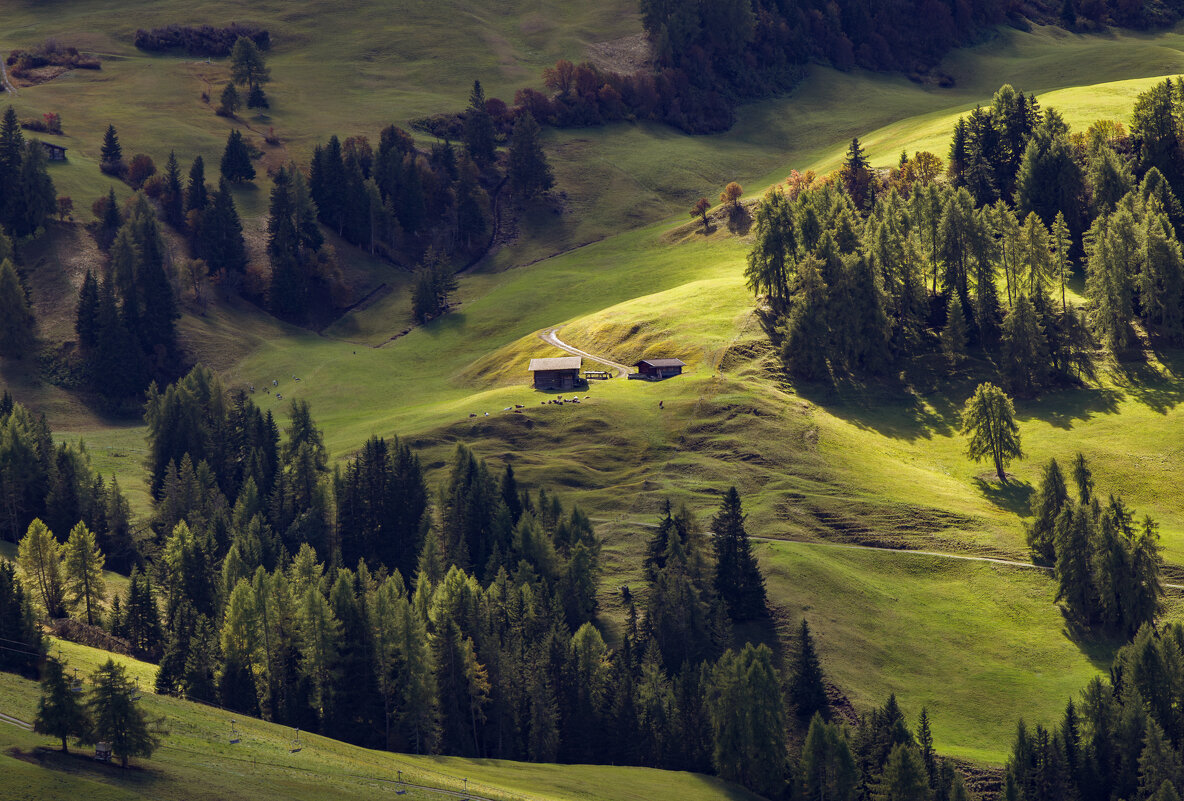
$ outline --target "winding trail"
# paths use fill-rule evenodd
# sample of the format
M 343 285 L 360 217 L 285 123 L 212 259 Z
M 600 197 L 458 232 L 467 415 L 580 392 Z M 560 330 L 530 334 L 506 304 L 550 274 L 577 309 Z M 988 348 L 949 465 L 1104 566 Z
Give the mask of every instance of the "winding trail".
M 1021 561 L 991 557 L 922 550 L 822 541 L 749 535 L 749 540 L 773 543 L 784 543 L 817 547 L 883 552 L 900 555 L 920 555 L 947 559 L 996 564 L 1004 566 L 1038 570 L 1051 574 L 1054 568 Z M 588 519 L 594 522 L 604 522 L 621 523 L 648 528 L 659 528 L 656 524 L 635 521 L 593 517 Z M 1163 588 L 1178 590 L 1184 590 L 1183 584 L 1162 583 Z
M 583 357 L 600 364 L 614 368 L 617 372 L 618 377 L 624 377 L 628 375 L 631 369 L 627 366 L 592 354 L 569 345 L 560 340 L 557 335 L 558 327 L 553 327 L 539 334 L 540 339 L 571 354 Z
M 2 83 L 5 90 L 15 96 L 20 95 L 16 88 L 9 79 L 4 58 L 0 55 L 0 83 Z

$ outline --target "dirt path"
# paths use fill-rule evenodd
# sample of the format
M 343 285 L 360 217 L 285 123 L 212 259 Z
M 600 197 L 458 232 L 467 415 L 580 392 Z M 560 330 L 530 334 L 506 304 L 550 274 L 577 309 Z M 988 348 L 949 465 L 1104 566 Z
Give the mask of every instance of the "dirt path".
M 0 55 L 0 83 L 2 83 L 6 91 L 10 93 L 14 96 L 18 96 L 19 94 L 16 88 L 9 79 L 6 68 L 4 55 Z
M 0 714 L 0 722 L 6 723 L 28 731 L 32 731 L 32 725 L 17 718 L 1 713 Z
M 540 339 L 571 354 L 580 356 L 600 364 L 614 368 L 617 372 L 618 377 L 626 377 L 631 370 L 628 366 L 594 355 L 569 345 L 560 340 L 557 335 L 558 327 L 554 327 L 539 334 Z
M 787 543 L 817 547 L 874 551 L 902 555 L 921 555 L 947 559 L 987 563 L 1013 567 L 1038 570 L 1051 573 L 1053 568 L 1015 560 L 941 552 L 844 543 L 838 543 L 823 541 L 768 537 L 749 535 L 750 540 L 773 543 Z M 592 522 L 612 522 L 651 528 L 658 528 L 656 524 L 633 521 L 591 517 Z M 1161 585 L 1167 589 L 1184 590 L 1184 585 L 1165 583 Z

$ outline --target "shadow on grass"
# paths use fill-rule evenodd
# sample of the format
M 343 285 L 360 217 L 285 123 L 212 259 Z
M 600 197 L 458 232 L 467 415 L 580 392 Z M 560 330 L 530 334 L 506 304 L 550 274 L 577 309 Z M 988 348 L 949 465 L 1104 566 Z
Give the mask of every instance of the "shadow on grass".
M 1033 486 L 1026 482 L 1019 482 L 1012 476 L 1005 484 L 995 480 L 987 480 L 977 476 L 974 480 L 978 490 L 985 498 L 998 507 L 1022 517 L 1029 515 L 1031 498 L 1035 491 Z
M 1123 392 L 1112 388 L 1102 387 L 1078 387 L 1048 392 L 1035 399 L 1022 402 L 1017 410 L 1017 417 L 1021 420 L 1039 420 L 1061 429 L 1071 429 L 1076 422 L 1088 420 L 1097 415 L 1117 413 L 1119 403 L 1124 397 Z
M 1062 633 L 1067 639 L 1074 643 L 1095 669 L 1105 672 L 1109 670 L 1117 652 L 1127 641 L 1123 638 L 1099 633 L 1083 629 L 1070 619 L 1065 608 L 1059 606 L 1064 622 Z
M 148 791 L 166 778 L 140 760 L 132 761 L 126 769 L 120 767 L 117 760 L 110 763 L 102 763 L 94 760 L 92 751 L 88 749 L 80 750 L 76 747 L 66 754 L 55 748 L 37 747 L 30 751 L 10 750 L 9 755 L 39 767 L 59 771 L 88 779 L 135 789 L 139 791 Z
M 1167 371 L 1166 375 L 1153 364 L 1143 361 L 1120 362 L 1117 368 L 1130 395 L 1136 400 L 1156 413 L 1165 414 L 1184 401 L 1184 384 L 1178 377 L 1184 375 L 1184 351 L 1164 348 L 1156 352 L 1156 357 Z

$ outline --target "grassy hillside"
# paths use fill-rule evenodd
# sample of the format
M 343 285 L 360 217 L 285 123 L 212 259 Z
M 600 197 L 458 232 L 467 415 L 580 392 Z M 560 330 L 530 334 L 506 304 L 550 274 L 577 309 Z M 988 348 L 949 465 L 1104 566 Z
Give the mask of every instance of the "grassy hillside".
M 291 753 L 292 729 L 232 715 L 218 709 L 145 692 L 140 703 L 150 717 L 160 721 L 162 747 L 151 760 L 139 761 L 131 772 L 96 764 L 91 759 L 30 752 L 37 746 L 53 744 L 48 739 L 0 722 L 0 799 L 76 799 L 82 796 L 100 799 L 220 799 L 369 799 L 395 796 L 397 770 L 408 782 L 457 792 L 468 788 L 475 796 L 503 801 L 630 801 L 674 796 L 691 801 L 756 801 L 755 795 L 708 776 L 646 769 L 588 765 L 562 766 L 393 754 L 360 748 L 301 732 L 299 753 Z M 37 684 L 0 672 L 0 711 L 27 721 L 34 719 L 39 692 Z M 70 643 L 59 644 L 68 666 L 86 675 L 109 657 L 106 653 Z M 154 667 L 123 657 L 116 657 L 144 687 L 152 687 Z M 410 788 L 403 799 L 440 799 L 442 794 Z M 243 742 L 230 745 L 230 717 L 234 717 Z
M 564 200 L 561 214 L 528 208 L 515 241 L 461 280 L 459 311 L 399 338 L 409 319 L 405 272 L 352 257 L 359 272 L 394 289 L 319 335 L 285 326 L 239 301 L 189 309 L 181 324 L 185 344 L 234 386 L 278 381 L 284 397 L 308 399 L 334 456 L 343 457 L 371 434 L 407 436 L 423 453 L 435 479 L 457 441 L 496 461 L 512 461 L 526 483 L 547 483 L 602 518 L 610 570 L 604 581 L 609 620 L 614 613 L 607 591 L 635 578 L 641 527 L 667 495 L 707 515 L 729 483 L 742 490 L 751 532 L 762 536 L 869 541 L 989 554 L 1024 555 L 1022 519 L 1042 461 L 1086 448 L 1100 488 L 1122 492 L 1136 509 L 1159 518 L 1169 560 L 1184 563 L 1184 513 L 1172 500 L 1182 443 L 1179 353 L 1158 364 L 1108 367 L 1099 386 L 1018 404 L 1027 460 L 1012 469 L 1018 480 L 1002 490 L 963 456 L 956 413 L 974 383 L 965 375 L 826 391 L 783 384 L 753 317 L 742 275 L 748 242 L 720 227 L 706 237 L 684 222 L 689 203 L 735 177 L 751 191 L 782 179 L 791 168 L 829 170 L 857 134 L 877 165 L 894 163 L 901 149 L 943 152 L 952 122 L 1007 81 L 1036 94 L 1077 126 L 1101 117 L 1126 119 L 1133 96 L 1161 76 L 1184 70 L 1184 34 L 1085 36 L 1038 28 L 1030 33 L 1007 30 L 941 65 L 957 81 L 953 90 L 921 86 L 898 77 L 817 69 L 792 95 L 744 106 L 732 132 L 691 138 L 657 125 L 618 125 L 545 134 Z M 1065 637 L 1048 582 L 1038 574 L 907 557 L 771 544 L 763 553 L 774 598 L 789 620 L 805 613 L 820 633 L 826 669 L 858 705 L 869 704 L 896 690 L 910 714 L 929 704 L 943 751 L 998 762 L 1008 742 L 1015 708 L 1046 719 L 1109 657 L 1105 645 L 1082 647 Z M 272 111 L 246 120 L 257 132 L 273 125 L 286 144 L 267 159 L 304 158 L 315 141 L 336 133 L 376 132 L 383 124 L 462 105 L 473 76 L 504 97 L 559 55 L 577 59 L 588 43 L 636 32 L 632 1 L 579 9 L 558 3 L 502 3 L 495 11 L 448 3 L 412 9 L 359 0 L 330 14 L 314 3 L 255 3 L 242 21 L 265 23 L 274 33 Z M 72 162 L 54 168 L 55 182 L 83 208 L 108 186 L 94 162 L 108 121 L 118 125 L 126 152 L 216 161 L 229 126 L 198 99 L 204 85 L 225 80 L 224 65 L 138 53 L 129 44 L 133 28 L 171 22 L 223 22 L 242 13 L 235 3 L 132 3 L 117 17 L 96 0 L 82 0 L 49 14 L 32 1 L 14 5 L 0 48 L 30 45 L 50 35 L 111 56 L 101 73 L 73 73 L 9 99 L 24 116 L 52 109 L 62 112 Z M 31 365 L 5 362 L 0 377 L 21 399 L 47 411 L 59 436 L 86 439 L 97 467 L 116 474 L 141 512 L 149 505 L 143 482 L 143 429 L 134 421 L 105 419 L 67 393 L 39 381 Z M 536 335 L 554 325 L 569 344 L 623 361 L 659 354 L 679 355 L 690 364 L 686 375 L 659 385 L 618 380 L 593 384 L 581 405 L 541 405 L 524 372 L 528 358 L 554 354 Z M 79 263 L 62 244 L 78 231 L 56 230 L 32 277 L 35 304 L 45 324 L 67 338 Z M 259 233 L 268 185 L 236 193 L 250 232 Z M 176 776 L 190 776 L 212 760 L 177 756 Z M 587 776 L 602 791 L 623 798 L 611 772 Z M 287 403 L 256 394 L 256 402 L 282 416 Z

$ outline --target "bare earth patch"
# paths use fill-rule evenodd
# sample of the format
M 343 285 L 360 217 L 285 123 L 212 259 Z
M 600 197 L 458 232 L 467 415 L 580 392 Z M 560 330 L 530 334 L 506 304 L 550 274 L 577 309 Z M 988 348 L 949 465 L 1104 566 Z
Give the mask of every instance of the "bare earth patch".
M 653 61 L 652 46 L 643 33 L 638 33 L 633 35 L 591 44 L 587 48 L 588 59 L 598 68 L 605 71 L 628 74 L 647 68 Z

